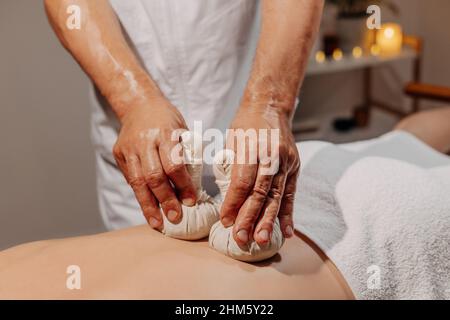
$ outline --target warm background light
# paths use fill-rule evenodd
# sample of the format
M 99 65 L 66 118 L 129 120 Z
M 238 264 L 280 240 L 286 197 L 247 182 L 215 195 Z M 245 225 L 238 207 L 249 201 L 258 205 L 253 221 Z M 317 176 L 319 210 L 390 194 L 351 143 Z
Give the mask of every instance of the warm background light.
M 382 25 L 380 30 L 378 30 L 376 38 L 376 42 L 380 49 L 380 53 L 384 55 L 388 55 L 397 54 L 401 51 L 402 47 L 403 35 L 401 26 L 397 24 L 393 23 L 387 23 Z
M 335 49 L 333 52 L 333 58 L 335 61 L 339 61 L 342 60 L 343 56 L 343 51 L 340 49 Z
M 363 51 L 362 48 L 357 46 L 358 47 L 354 47 L 352 51 L 352 54 L 354 58 L 359 58 L 363 55 Z
M 377 56 L 380 55 L 381 50 L 379 45 L 377 44 L 373 44 L 370 49 L 370 51 L 373 56 Z
M 317 63 L 323 63 L 325 61 L 326 57 L 325 53 L 322 51 L 318 51 L 317 53 L 316 51 L 315 59 Z

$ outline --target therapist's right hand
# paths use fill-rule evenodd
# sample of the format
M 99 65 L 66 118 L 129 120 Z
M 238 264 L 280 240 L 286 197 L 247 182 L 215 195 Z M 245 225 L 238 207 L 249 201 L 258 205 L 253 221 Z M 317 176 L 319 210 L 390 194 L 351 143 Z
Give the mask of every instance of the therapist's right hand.
M 184 164 L 171 157 L 173 148 L 177 145 L 178 141 L 172 141 L 172 133 L 176 130 L 187 131 L 187 126 L 180 112 L 164 97 L 157 97 L 132 105 L 124 115 L 120 117 L 121 129 L 116 143 L 113 149 L 113 154 L 120 169 L 133 190 L 147 221 L 151 227 L 158 229 L 162 228 L 163 224 L 160 207 L 170 222 L 176 223 L 181 220 L 182 214 L 179 198 L 185 206 L 193 206 L 196 201 L 196 192 L 191 178 Z

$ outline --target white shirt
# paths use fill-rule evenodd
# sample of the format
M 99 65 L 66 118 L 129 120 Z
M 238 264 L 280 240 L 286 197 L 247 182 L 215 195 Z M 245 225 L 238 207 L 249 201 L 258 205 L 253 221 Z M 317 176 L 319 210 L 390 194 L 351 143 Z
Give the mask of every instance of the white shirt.
M 182 114 L 189 128 L 193 129 L 194 121 L 201 120 L 203 129 L 216 128 L 222 131 L 229 127 L 237 109 L 250 73 L 251 65 L 255 53 L 259 29 L 259 1 L 254 0 L 109 0 L 119 19 L 133 49 L 145 68 L 156 82 L 164 94 Z M 111 109 L 98 92 L 92 91 L 92 100 L 93 113 L 92 122 L 92 136 L 96 151 L 99 201 L 101 213 L 108 228 L 115 229 L 145 222 L 131 188 L 127 185 L 112 156 L 112 149 L 118 135 L 119 125 Z M 208 167 L 205 174 L 212 175 Z

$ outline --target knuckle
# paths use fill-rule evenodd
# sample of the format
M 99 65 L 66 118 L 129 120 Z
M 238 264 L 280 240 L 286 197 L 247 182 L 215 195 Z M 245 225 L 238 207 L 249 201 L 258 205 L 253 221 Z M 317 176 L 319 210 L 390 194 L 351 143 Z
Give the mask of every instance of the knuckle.
M 262 201 L 267 197 L 269 192 L 268 188 L 262 185 L 255 185 L 253 188 L 252 196 L 258 201 Z
M 120 145 L 116 143 L 113 147 L 113 148 L 112 152 L 114 157 L 117 159 L 121 156 L 121 149 Z
M 281 201 L 283 195 L 282 194 L 281 190 L 277 187 L 271 189 L 268 194 L 268 197 L 276 201 Z
M 283 195 L 283 201 L 284 201 L 288 202 L 293 203 L 295 199 L 295 193 L 291 192 L 288 192 Z
M 121 144 L 119 154 L 118 152 L 119 157 L 122 156 L 126 159 L 130 157 L 134 157 L 135 155 L 134 145 L 125 144 Z
M 161 213 L 160 214 L 160 210 L 156 207 L 152 206 L 150 206 L 145 209 L 145 212 L 147 212 L 149 216 L 157 218 L 159 218 Z
M 147 205 L 142 206 L 142 210 L 144 213 L 144 215 L 150 217 L 150 216 L 154 217 L 158 217 L 159 213 L 159 210 L 154 206 L 149 204 L 145 204 Z
M 251 229 L 253 221 L 248 218 L 241 218 L 241 219 L 237 221 L 234 228 L 236 232 L 243 229 L 248 231 L 249 230 Z
M 149 212 L 143 211 L 144 218 L 146 219 L 147 223 L 151 225 L 150 220 L 152 218 L 156 219 L 157 221 L 161 221 L 161 217 L 159 213 Z
M 180 174 L 183 173 L 185 167 L 183 163 L 173 163 L 175 164 L 170 164 L 167 168 L 166 173 L 170 176 L 175 176 Z
M 173 195 L 169 194 L 167 194 L 161 202 L 161 207 L 166 209 L 167 210 L 172 209 L 176 209 L 178 206 L 178 201 Z
M 139 188 L 145 185 L 145 181 L 143 177 L 130 177 L 128 181 L 130 185 L 133 189 Z
M 271 232 L 273 229 L 273 228 L 275 221 L 275 216 L 273 215 L 266 215 L 263 219 L 260 224 L 260 228 L 257 229 L 267 229 Z
M 145 178 L 144 179 L 146 184 L 151 188 L 156 188 L 160 186 L 165 183 L 165 179 L 166 180 L 163 172 L 159 170 L 153 170 L 155 171 L 151 171 L 145 174 Z

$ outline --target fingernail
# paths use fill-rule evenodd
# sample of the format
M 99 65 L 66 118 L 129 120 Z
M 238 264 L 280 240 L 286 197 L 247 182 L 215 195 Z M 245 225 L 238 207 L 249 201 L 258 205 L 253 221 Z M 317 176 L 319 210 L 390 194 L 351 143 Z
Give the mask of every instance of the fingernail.
M 182 201 L 183 205 L 191 207 L 195 205 L 195 200 L 191 198 L 185 198 L 187 199 L 182 199 Z
M 230 217 L 225 217 L 221 219 L 222 224 L 226 227 L 228 227 L 232 225 L 233 225 L 233 219 Z
M 158 228 L 160 225 L 160 220 L 157 219 L 153 217 L 150 217 L 149 222 L 151 227 L 154 228 Z
M 168 219 L 172 222 L 175 222 L 178 216 L 178 213 L 174 210 L 169 210 L 167 215 Z
M 287 237 L 292 237 L 293 235 L 293 230 L 292 226 L 288 225 L 285 229 L 285 234 L 286 232 Z
M 241 242 L 246 243 L 248 242 L 248 234 L 246 230 L 241 230 L 237 232 L 237 236 Z
M 263 229 L 264 230 L 261 230 L 258 234 L 262 241 L 263 240 L 265 242 L 269 241 L 269 232 L 267 230 Z

